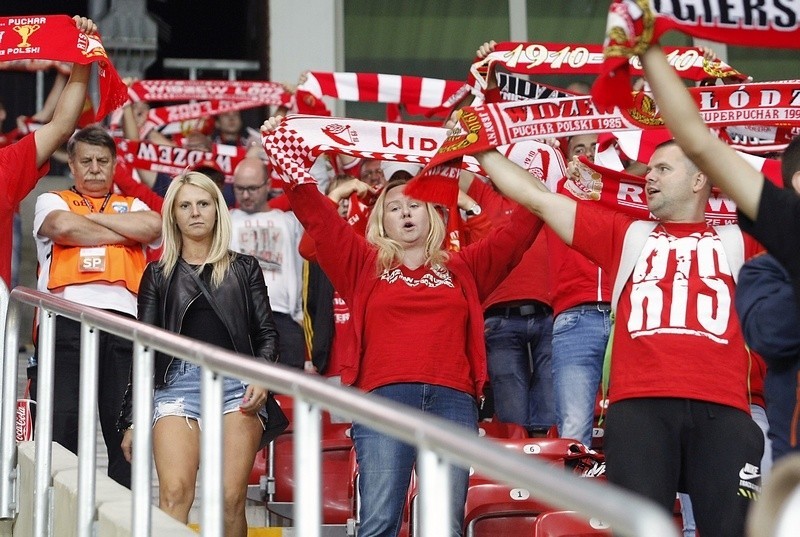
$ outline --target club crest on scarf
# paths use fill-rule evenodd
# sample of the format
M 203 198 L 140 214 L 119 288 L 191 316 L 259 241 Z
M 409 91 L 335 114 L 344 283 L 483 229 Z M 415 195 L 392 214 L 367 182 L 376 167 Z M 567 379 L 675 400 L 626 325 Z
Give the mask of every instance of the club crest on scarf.
M 338 144 L 345 146 L 354 146 L 358 141 L 358 137 L 356 132 L 350 129 L 350 125 L 335 124 L 331 123 L 322 127 L 322 132 Z
M 88 58 L 102 57 L 107 58 L 107 54 L 101 42 L 95 37 L 89 36 L 86 34 L 80 34 L 78 37 L 78 49 L 81 50 L 82 54 Z
M 581 200 L 594 201 L 600 200 L 603 187 L 603 176 L 597 171 L 593 170 L 581 162 L 576 167 L 578 174 L 577 176 L 571 174 L 567 176 L 564 186 L 573 196 Z

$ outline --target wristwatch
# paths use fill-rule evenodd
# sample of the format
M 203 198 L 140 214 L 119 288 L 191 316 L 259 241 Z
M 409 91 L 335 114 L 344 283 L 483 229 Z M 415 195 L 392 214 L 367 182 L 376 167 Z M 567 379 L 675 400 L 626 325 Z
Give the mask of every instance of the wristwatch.
M 465 213 L 468 216 L 473 216 L 480 215 L 482 211 L 482 210 L 479 204 L 475 203 L 472 207 L 466 210 Z

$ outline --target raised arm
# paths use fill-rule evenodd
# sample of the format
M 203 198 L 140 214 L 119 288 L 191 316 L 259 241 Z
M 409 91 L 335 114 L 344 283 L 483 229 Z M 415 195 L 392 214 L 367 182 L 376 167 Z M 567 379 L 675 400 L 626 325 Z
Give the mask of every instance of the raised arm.
M 659 45 L 652 45 L 641 57 L 645 76 L 652 90 L 662 117 L 677 143 L 688 157 L 708 176 L 711 181 L 733 199 L 741 211 L 753 220 L 757 218 L 759 202 L 763 186 L 763 176 L 749 164 L 729 146 L 711 133 L 699 114 L 698 109 L 687 89 L 667 60 Z
M 37 168 L 42 166 L 61 145 L 66 142 L 74 131 L 76 123 L 84 107 L 91 68 L 90 65 L 73 64 L 72 71 L 68 80 L 59 98 L 51 121 L 43 126 L 35 132 Z M 84 17 L 74 16 L 77 28 L 86 33 L 97 33 L 97 28 L 92 20 Z
M 532 176 L 525 170 L 494 149 L 476 154 L 475 156 L 492 181 L 505 196 L 524 206 L 538 216 L 557 233 L 562 240 L 568 245 L 572 244 L 576 213 L 576 201 L 565 196 L 550 192 L 540 180 Z

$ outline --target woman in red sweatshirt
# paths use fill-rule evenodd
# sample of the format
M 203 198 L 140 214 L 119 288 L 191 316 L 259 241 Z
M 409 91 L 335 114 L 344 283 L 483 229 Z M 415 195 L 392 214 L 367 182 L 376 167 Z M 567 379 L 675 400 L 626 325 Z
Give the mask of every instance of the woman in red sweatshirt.
M 517 210 L 506 226 L 498 227 L 485 239 L 456 252 L 445 251 L 445 225 L 437 207 L 405 196 L 406 180 L 389 181 L 378 198 L 368 221 L 366 237 L 361 236 L 345 221 L 309 176 L 299 184 L 290 182 L 285 190 L 295 214 L 315 243 L 318 262 L 350 309 L 358 354 L 342 366 L 342 382 L 438 416 L 476 432 L 477 412 L 487 374 L 481 303 L 519 261 L 540 230 L 542 223 L 527 210 Z M 403 508 L 416 456 L 415 447 L 355 422 L 353 435 L 360 475 L 360 536 L 396 535 L 401 525 Z M 469 470 L 452 468 L 451 535 L 461 534 Z M 280 124 L 281 118 L 270 118 L 262 128 L 266 136 Z

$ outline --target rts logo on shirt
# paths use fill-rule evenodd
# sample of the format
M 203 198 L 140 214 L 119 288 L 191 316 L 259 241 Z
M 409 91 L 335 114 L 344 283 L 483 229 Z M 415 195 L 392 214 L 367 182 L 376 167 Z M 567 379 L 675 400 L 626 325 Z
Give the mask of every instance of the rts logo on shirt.
M 704 232 L 697 232 L 684 237 L 677 237 L 661 231 L 654 231 L 648 239 L 631 276 L 631 309 L 627 325 L 632 338 L 656 334 L 684 334 L 706 337 L 720 344 L 726 344 L 728 340 L 724 336 L 728 328 L 731 312 L 731 297 L 732 276 L 722 243 L 711 230 Z

